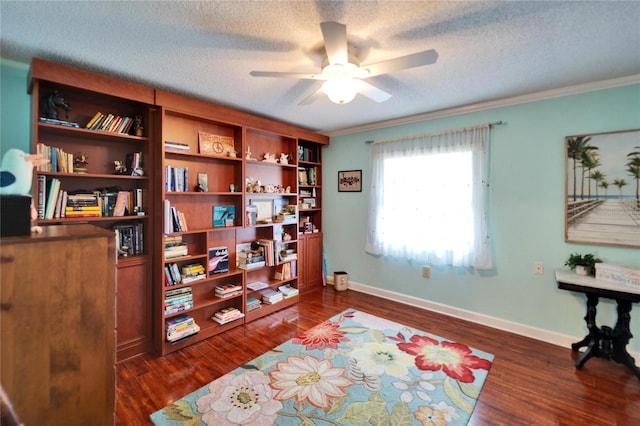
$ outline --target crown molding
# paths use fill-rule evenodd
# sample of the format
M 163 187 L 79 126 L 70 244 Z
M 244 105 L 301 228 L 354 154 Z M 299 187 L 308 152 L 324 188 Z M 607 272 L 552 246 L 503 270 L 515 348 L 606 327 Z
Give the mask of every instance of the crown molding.
M 330 137 L 341 136 L 409 124 L 459 115 L 491 109 L 516 105 L 591 92 L 636 84 L 640 84 L 640 73 L 630 76 L 548 90 L 506 98 L 472 104 L 389 120 L 332 131 L 319 132 Z

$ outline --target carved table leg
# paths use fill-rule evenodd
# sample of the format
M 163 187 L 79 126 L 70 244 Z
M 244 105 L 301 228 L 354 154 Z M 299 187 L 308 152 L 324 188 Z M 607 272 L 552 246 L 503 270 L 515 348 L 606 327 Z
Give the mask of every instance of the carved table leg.
M 582 347 L 587 346 L 587 348 L 583 354 L 579 357 L 575 364 L 576 368 L 580 369 L 588 359 L 599 354 L 600 331 L 596 324 L 596 317 L 597 311 L 596 307 L 599 301 L 599 297 L 595 295 L 587 294 L 587 312 L 585 317 L 584 317 L 589 333 L 584 339 L 576 343 L 572 344 L 572 350 L 575 351 Z
M 616 324 L 612 334 L 612 359 L 629 367 L 640 380 L 640 368 L 636 367 L 634 358 L 626 351 L 626 345 L 633 336 L 630 330 L 630 313 L 632 306 L 631 302 L 626 300 L 617 300 L 617 312 L 618 316 Z

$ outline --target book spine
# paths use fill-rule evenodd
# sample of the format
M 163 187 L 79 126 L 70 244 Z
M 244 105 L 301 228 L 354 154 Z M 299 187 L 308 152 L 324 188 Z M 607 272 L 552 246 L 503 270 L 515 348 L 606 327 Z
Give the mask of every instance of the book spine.
M 45 219 L 46 193 L 46 175 L 38 175 L 38 185 L 37 189 L 38 191 L 37 207 L 38 219 Z

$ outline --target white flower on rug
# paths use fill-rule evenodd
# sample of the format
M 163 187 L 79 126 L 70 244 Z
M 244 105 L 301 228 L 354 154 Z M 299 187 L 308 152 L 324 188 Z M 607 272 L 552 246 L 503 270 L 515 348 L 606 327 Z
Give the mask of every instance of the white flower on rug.
M 396 344 L 372 342 L 368 342 L 363 344 L 360 348 L 354 349 L 348 357 L 357 360 L 359 368 L 366 374 L 380 375 L 385 374 L 395 377 L 402 377 L 408 375 L 408 368 L 414 364 L 414 358 L 398 348 Z
M 447 423 L 452 421 L 452 420 L 460 418 L 456 411 L 454 407 L 448 405 L 445 401 L 438 402 L 440 403 L 430 405 L 435 409 L 440 410 L 443 414 L 444 418 Z
M 199 412 L 203 414 L 202 421 L 207 425 L 236 425 L 257 426 L 272 425 L 276 420 L 278 411 L 282 408 L 282 404 L 273 398 L 273 391 L 269 385 L 270 379 L 263 372 L 252 371 L 241 375 L 228 374 L 213 382 L 209 386 L 209 393 L 199 399 L 196 403 Z
M 315 357 L 308 355 L 303 358 L 292 356 L 288 357 L 286 362 L 278 362 L 275 370 L 269 373 L 273 379 L 272 387 L 280 391 L 274 397 L 281 401 L 295 397 L 298 402 L 307 400 L 316 407 L 323 408 L 328 407 L 328 397 L 344 397 L 348 395 L 342 388 L 351 386 L 352 382 L 344 377 L 345 368 L 334 368 L 329 360 L 320 360 Z

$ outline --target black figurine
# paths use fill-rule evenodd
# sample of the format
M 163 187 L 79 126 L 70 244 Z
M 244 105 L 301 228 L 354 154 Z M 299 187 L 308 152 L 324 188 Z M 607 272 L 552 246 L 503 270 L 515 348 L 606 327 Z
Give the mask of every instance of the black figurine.
M 58 113 L 57 108 L 60 107 L 64 109 L 66 113 L 66 118 L 68 121 L 68 113 L 71 109 L 70 104 L 61 96 L 56 89 L 54 92 L 46 96 L 41 99 L 41 111 L 44 117 L 50 119 L 58 120 Z

